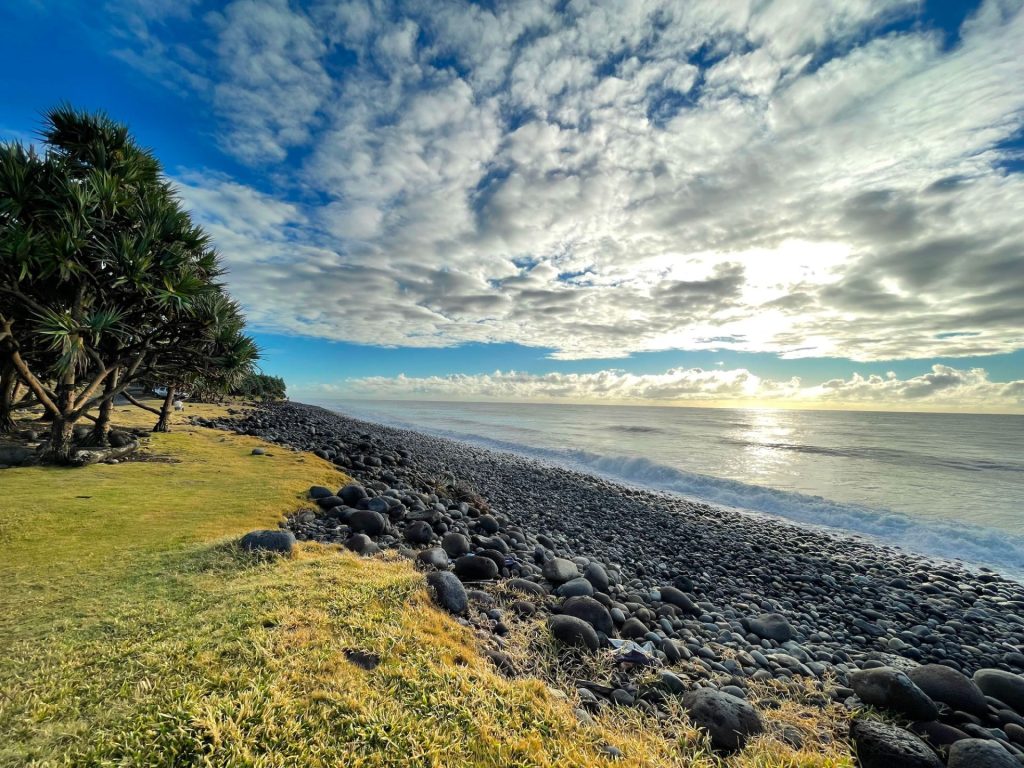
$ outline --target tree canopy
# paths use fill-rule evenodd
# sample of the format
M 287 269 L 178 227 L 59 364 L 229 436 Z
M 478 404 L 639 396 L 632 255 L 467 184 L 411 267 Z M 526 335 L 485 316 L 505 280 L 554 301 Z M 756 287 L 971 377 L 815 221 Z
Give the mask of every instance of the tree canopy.
M 74 425 L 94 407 L 101 411 L 94 437 L 102 442 L 112 399 L 135 381 L 157 379 L 174 388 L 202 379 L 228 390 L 244 378 L 259 355 L 254 341 L 244 334 L 243 314 L 219 281 L 225 271 L 208 235 L 191 220 L 153 153 L 137 144 L 126 127 L 102 113 L 85 113 L 63 105 L 47 112 L 41 152 L 16 142 L 0 144 L 0 354 L 5 369 L 25 386 L 53 421 L 46 454 L 54 460 L 70 461 Z

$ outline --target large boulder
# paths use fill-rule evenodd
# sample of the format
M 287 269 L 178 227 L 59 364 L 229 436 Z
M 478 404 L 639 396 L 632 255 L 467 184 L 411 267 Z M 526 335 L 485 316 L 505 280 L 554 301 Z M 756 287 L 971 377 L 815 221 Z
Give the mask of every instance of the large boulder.
M 308 496 L 312 499 L 324 498 L 335 495 L 332 491 L 324 486 L 314 485 L 309 490 Z
M 586 596 L 568 598 L 560 607 L 562 614 L 578 618 L 586 622 L 596 630 L 610 637 L 614 635 L 614 624 L 610 613 L 606 607 L 592 597 Z
M 26 447 L 19 445 L 0 445 L 0 465 L 16 466 L 28 462 L 33 456 L 33 452 Z
M 779 613 L 766 613 L 757 617 L 749 619 L 747 623 L 749 631 L 764 639 L 773 640 L 782 643 L 794 638 L 794 633 L 787 619 Z
M 983 669 L 976 672 L 973 679 L 983 693 L 999 700 L 1010 706 L 1019 714 L 1024 714 L 1024 676 L 997 669 Z
M 387 520 L 378 512 L 371 510 L 356 510 L 349 516 L 348 523 L 353 531 L 365 534 L 372 537 L 382 535 L 387 529 Z
M 427 575 L 427 583 L 434 602 L 448 612 L 454 614 L 461 614 L 466 611 L 468 604 L 468 595 L 461 581 L 452 573 L 445 571 L 436 571 Z
M 686 694 L 683 698 L 683 706 L 691 720 L 709 733 L 713 748 L 723 750 L 740 750 L 749 738 L 762 732 L 764 726 L 759 714 L 750 703 L 738 697 L 709 688 L 701 688 Z
M 561 584 L 576 578 L 581 577 L 577 566 L 573 561 L 562 558 L 556 557 L 545 562 L 542 568 L 542 573 L 545 579 L 556 584 Z
M 346 548 L 362 556 L 370 556 L 380 552 L 380 547 L 365 534 L 358 533 L 351 536 L 345 543 Z
M 548 620 L 548 627 L 553 637 L 560 643 L 567 646 L 592 651 L 598 650 L 600 643 L 596 632 L 590 624 L 574 616 L 561 614 L 550 616 Z
M 851 686 L 859 698 L 865 703 L 901 714 L 912 720 L 929 721 L 938 718 L 938 710 L 934 703 L 904 672 L 888 667 L 872 668 L 851 673 L 849 677 Z
M 858 765 L 862 768 L 943 768 L 943 763 L 932 749 L 922 740 L 908 731 L 883 722 L 865 719 L 856 719 L 850 729 L 851 736 L 856 746 Z
M 347 506 L 355 507 L 359 501 L 369 497 L 366 491 L 361 485 L 354 483 L 350 483 L 339 490 L 337 496 L 339 496 Z
M 508 580 L 504 583 L 506 587 L 533 596 L 544 596 L 548 594 L 547 590 L 543 585 L 521 578 L 516 577 Z
M 926 694 L 934 701 L 941 702 L 954 709 L 977 715 L 986 715 L 988 707 L 984 694 L 974 681 L 955 669 L 939 664 L 926 664 L 907 671 L 907 676 Z
M 487 557 L 468 555 L 464 555 L 454 561 L 454 573 L 460 580 L 469 582 L 492 580 L 498 578 L 499 572 L 496 562 Z
M 590 596 L 594 594 L 594 589 L 592 584 L 582 576 L 564 583 L 558 587 L 555 591 L 558 596 L 568 598 L 582 596 Z
M 254 552 L 261 552 L 290 555 L 295 547 L 296 541 L 294 534 L 290 531 L 278 529 L 269 529 L 265 530 L 257 530 L 244 534 L 238 545 L 244 550 Z
M 345 506 L 343 501 L 340 497 L 333 495 L 328 495 L 326 496 L 321 496 L 313 497 L 317 505 L 322 509 L 331 509 L 336 507 Z
M 947 764 L 948 768 L 1021 768 L 1021 763 L 996 741 L 971 738 L 955 742 L 950 748 Z

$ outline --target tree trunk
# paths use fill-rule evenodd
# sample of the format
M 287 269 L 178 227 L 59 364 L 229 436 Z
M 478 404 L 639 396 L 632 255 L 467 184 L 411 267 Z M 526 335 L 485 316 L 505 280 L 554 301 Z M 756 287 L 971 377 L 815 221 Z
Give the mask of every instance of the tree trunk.
M 12 411 L 18 380 L 13 364 L 6 358 L 0 365 L 0 434 L 12 432 L 17 428 L 12 416 Z
M 118 373 L 115 369 L 106 380 L 104 386 L 105 398 L 100 403 L 98 414 L 90 439 L 90 445 L 104 447 L 109 445 L 109 434 L 111 414 L 113 409 L 113 393 L 117 387 Z
M 62 382 L 57 391 L 57 403 L 60 413 L 52 417 L 49 441 L 43 452 L 43 460 L 50 463 L 71 464 L 74 448 L 73 444 L 75 419 L 72 415 L 74 411 L 74 387 L 72 382 Z
M 169 419 L 174 400 L 175 390 L 175 386 L 168 386 L 166 395 L 161 410 L 159 419 L 153 430 L 155 432 L 170 432 Z

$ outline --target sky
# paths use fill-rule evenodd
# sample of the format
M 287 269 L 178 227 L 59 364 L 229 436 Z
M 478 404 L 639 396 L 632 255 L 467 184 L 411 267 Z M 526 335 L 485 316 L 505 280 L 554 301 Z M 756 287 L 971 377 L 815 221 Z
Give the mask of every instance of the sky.
M 109 112 L 156 152 L 195 218 L 213 235 L 264 355 L 263 370 L 285 377 L 294 398 L 361 397 L 1024 412 L 1024 11 L 1024 0 L 680 0 L 339 2 L 272 0 L 23 0 L 0 6 L 0 60 L 8 73 L 0 106 L 0 140 L 33 142 L 43 111 L 61 101 Z

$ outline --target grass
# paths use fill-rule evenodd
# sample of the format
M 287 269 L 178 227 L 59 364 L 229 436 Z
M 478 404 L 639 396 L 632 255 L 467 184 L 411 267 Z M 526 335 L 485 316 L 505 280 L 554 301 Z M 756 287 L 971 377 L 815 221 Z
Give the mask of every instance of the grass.
M 637 711 L 625 708 L 591 726 L 578 723 L 570 704 L 538 679 L 505 680 L 479 654 L 473 632 L 431 607 L 420 577 L 408 563 L 387 557 L 366 560 L 334 548 L 304 544 L 292 559 L 261 560 L 241 553 L 230 542 L 249 529 L 270 526 L 299 507 L 310 484 L 340 485 L 345 477 L 324 461 L 247 438 L 178 424 L 172 433 L 153 436 L 147 450 L 163 460 L 77 468 L 23 468 L 0 471 L 0 695 L 0 766 L 600 766 L 718 765 L 698 733 L 680 715 L 665 733 Z M 769 738 L 757 741 L 730 762 L 744 766 L 850 766 L 838 751 L 802 755 Z M 115 423 L 128 426 L 149 424 L 150 414 L 117 410 Z M 371 671 L 349 661 L 347 651 L 376 654 L 381 662 Z M 515 632 L 521 637 L 539 633 L 537 624 L 522 624 Z M 622 750 L 623 758 L 614 762 L 602 749 L 607 744 Z M 214 415 L 214 407 L 192 407 L 189 415 Z M 808 712 L 797 703 L 791 716 L 799 720 Z M 249 455 L 257 445 L 267 448 L 271 456 Z

